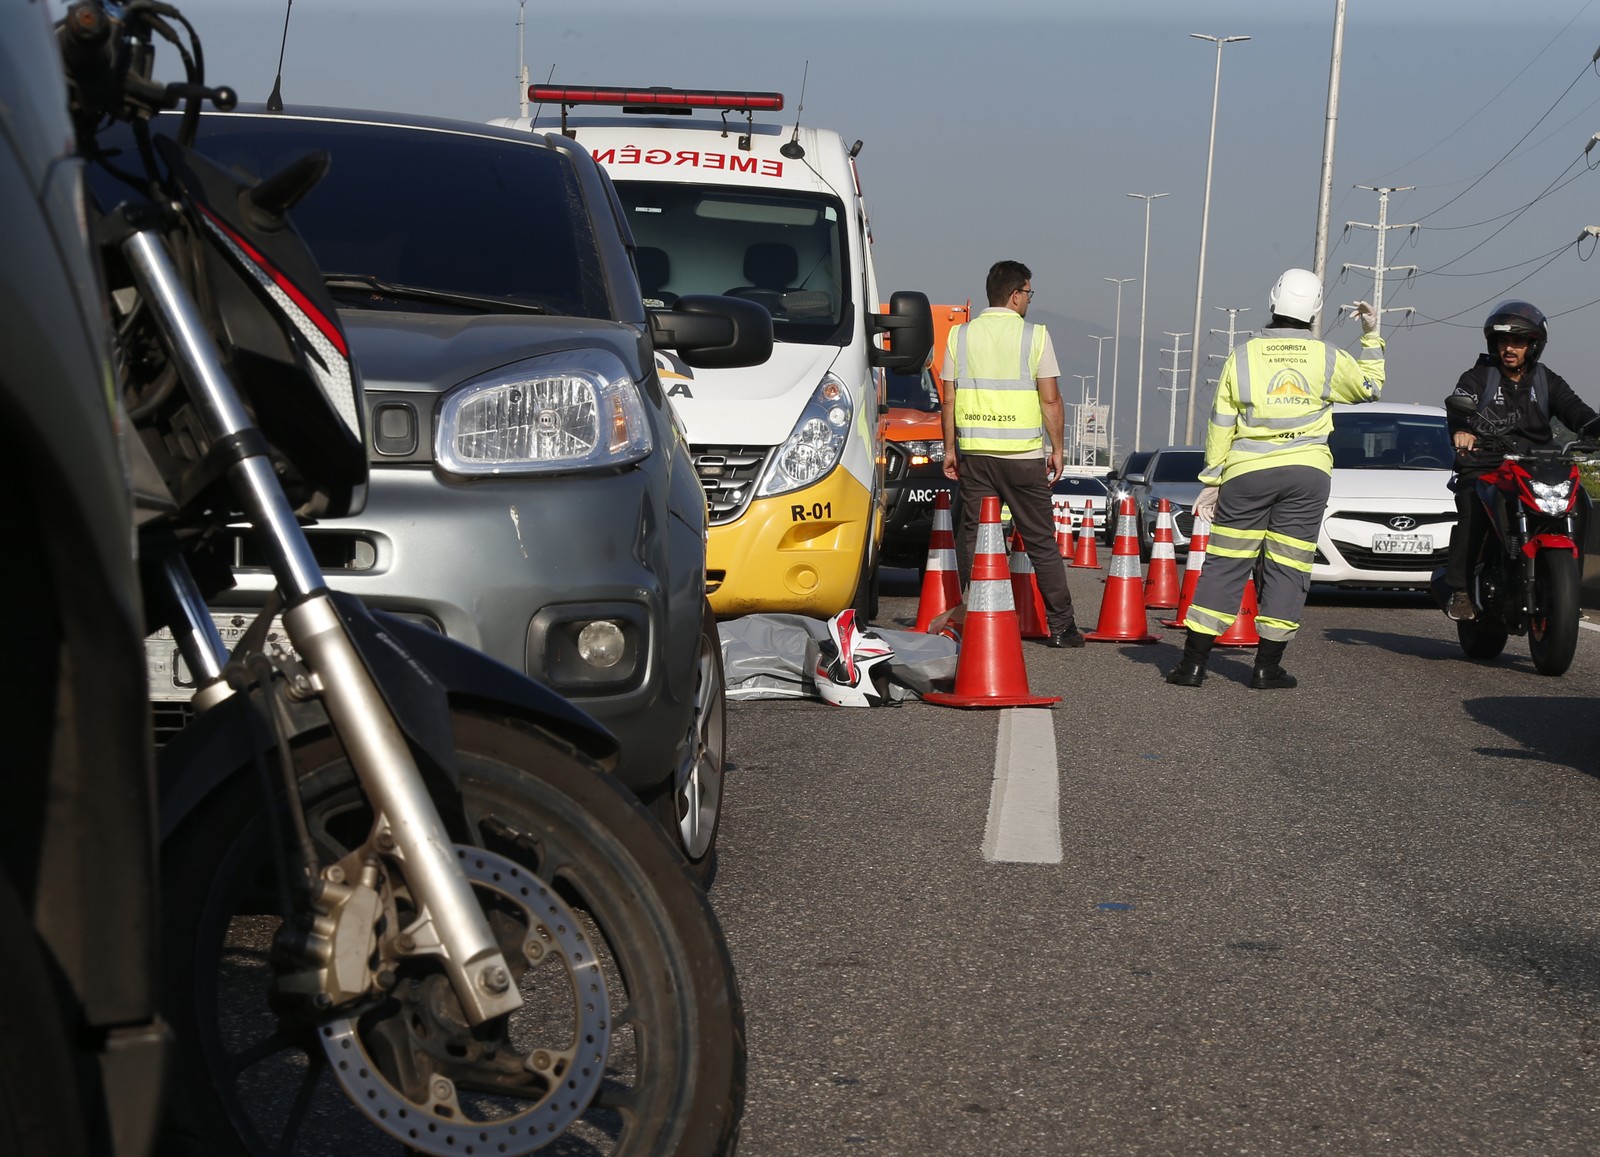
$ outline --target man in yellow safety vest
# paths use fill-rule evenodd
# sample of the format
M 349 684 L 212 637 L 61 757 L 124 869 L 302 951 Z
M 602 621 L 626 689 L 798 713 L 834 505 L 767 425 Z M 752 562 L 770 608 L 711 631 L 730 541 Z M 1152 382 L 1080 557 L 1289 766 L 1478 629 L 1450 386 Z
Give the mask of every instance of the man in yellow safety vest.
M 1207 485 L 1194 507 L 1194 518 L 1213 521 L 1205 562 L 1185 616 L 1187 636 L 1181 662 L 1165 678 L 1173 685 L 1199 687 L 1213 642 L 1234 623 L 1251 570 L 1260 565 L 1259 608 L 1255 623 L 1260 640 L 1250 684 L 1255 689 L 1293 688 L 1298 681 L 1281 667 L 1283 652 L 1296 633 L 1309 588 L 1317 538 L 1331 486 L 1332 456 L 1326 441 L 1332 426 L 1332 403 L 1376 401 L 1385 381 L 1384 340 L 1376 334 L 1377 316 L 1370 303 L 1357 302 L 1353 308 L 1363 327 L 1360 359 L 1310 336 L 1310 325 L 1322 306 L 1322 284 L 1310 270 L 1288 269 L 1268 295 L 1272 316 L 1269 327 L 1234 350 L 1224 363 L 1209 421 L 1202 481 Z
M 967 580 L 984 496 L 996 495 L 1010 508 L 1013 524 L 1021 535 L 1046 607 L 1049 633 L 1047 647 L 1084 647 L 1084 638 L 1077 626 L 1064 563 L 1056 546 L 1051 487 L 1063 466 L 1065 410 L 1058 388 L 1059 367 L 1046 327 L 1025 320 L 1032 297 L 1031 272 L 1023 263 L 1007 260 L 993 264 L 985 282 L 989 308 L 971 321 L 950 331 L 940 373 L 947 403 L 943 412 L 945 476 L 962 484 L 959 566 Z

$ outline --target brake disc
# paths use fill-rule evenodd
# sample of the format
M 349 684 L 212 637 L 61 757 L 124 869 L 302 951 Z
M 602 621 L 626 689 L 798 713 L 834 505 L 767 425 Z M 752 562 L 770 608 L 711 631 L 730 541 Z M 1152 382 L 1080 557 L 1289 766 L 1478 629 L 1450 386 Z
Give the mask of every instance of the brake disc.
M 510 1013 L 506 1032 L 520 1042 L 512 1051 L 523 1059 L 527 1073 L 545 1088 L 534 1096 L 492 1088 L 484 1098 L 468 1097 L 466 1107 L 453 1079 L 433 1066 L 422 1101 L 406 1096 L 384 1074 L 356 1016 L 330 1020 L 319 1029 L 329 1063 L 350 1101 L 381 1129 L 416 1152 L 440 1155 L 528 1153 L 556 1139 L 582 1115 L 601 1084 L 608 1055 L 611 1026 L 607 989 L 594 948 L 570 907 L 534 873 L 510 860 L 481 849 L 458 845 L 455 850 L 463 871 L 475 887 L 492 891 L 520 911 L 526 932 L 522 952 L 546 997 L 557 983 L 554 970 L 559 965 L 569 985 L 570 1008 L 556 1013 L 556 1023 L 533 1026 L 532 1035 L 563 1037 L 550 1043 L 520 1044 L 531 1030 L 517 1021 L 528 1006 Z

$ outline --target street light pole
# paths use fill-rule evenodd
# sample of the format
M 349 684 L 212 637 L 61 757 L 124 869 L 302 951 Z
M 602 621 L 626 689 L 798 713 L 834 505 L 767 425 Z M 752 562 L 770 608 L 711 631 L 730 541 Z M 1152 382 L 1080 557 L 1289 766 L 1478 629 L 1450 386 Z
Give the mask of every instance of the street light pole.
M 1220 74 L 1223 45 L 1249 40 L 1250 36 L 1236 36 L 1220 37 L 1203 34 L 1189 34 L 1194 38 L 1213 42 L 1217 49 L 1207 166 L 1204 192 L 1194 316 L 1194 323 L 1191 332 L 1197 335 L 1201 332 L 1205 262 L 1215 143 L 1215 137 L 1220 86 Z M 1185 444 L 1193 444 L 1194 424 L 1199 357 L 1192 357 L 1187 409 Z
M 1103 341 L 1113 340 L 1112 335 L 1087 335 L 1097 342 L 1095 385 L 1095 405 L 1100 405 L 1102 379 L 1101 372 Z M 1108 464 L 1115 464 L 1115 407 L 1113 394 L 1108 411 L 1107 426 L 1108 448 Z
M 1112 407 L 1114 413 L 1119 380 L 1118 374 L 1120 343 L 1120 315 L 1123 285 L 1136 279 L 1130 278 L 1116 278 L 1106 277 L 1102 279 L 1116 284 L 1117 290 L 1116 312 L 1113 339 L 1113 365 L 1111 389 Z M 1135 438 L 1135 449 L 1139 448 L 1139 432 L 1136 427 Z
M 1149 194 L 1127 193 L 1128 197 L 1143 199 L 1146 205 L 1141 290 L 1138 367 L 1136 383 L 1136 426 L 1135 443 L 1137 448 L 1142 425 L 1142 408 L 1143 378 L 1146 338 L 1146 317 L 1150 228 L 1150 207 L 1153 200 L 1170 195 L 1166 193 Z
M 1320 284 L 1326 284 L 1328 235 L 1342 59 L 1342 50 L 1345 16 L 1345 0 L 1336 0 L 1334 34 L 1331 54 L 1321 178 L 1316 233 L 1314 272 Z M 1312 319 L 1311 336 L 1321 338 L 1322 315 L 1320 311 Z

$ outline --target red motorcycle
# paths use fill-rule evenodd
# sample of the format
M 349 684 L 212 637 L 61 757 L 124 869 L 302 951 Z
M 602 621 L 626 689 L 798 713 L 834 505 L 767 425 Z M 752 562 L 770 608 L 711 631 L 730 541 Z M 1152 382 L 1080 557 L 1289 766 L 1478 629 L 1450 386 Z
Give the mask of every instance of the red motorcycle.
M 1578 440 L 1562 446 L 1533 446 L 1501 429 L 1486 425 L 1472 398 L 1454 395 L 1446 400 L 1447 410 L 1459 417 L 1471 417 L 1477 429 L 1477 449 L 1502 453 L 1502 463 L 1476 480 L 1476 494 L 1488 512 L 1490 529 L 1477 552 L 1468 588 L 1477 616 L 1456 622 L 1460 643 L 1468 658 L 1492 659 L 1502 652 L 1510 635 L 1527 635 L 1533 664 L 1541 675 L 1559 676 L 1567 670 L 1574 657 L 1579 632 L 1581 544 L 1592 501 L 1582 486 L 1579 465 L 1600 451 L 1600 443 Z

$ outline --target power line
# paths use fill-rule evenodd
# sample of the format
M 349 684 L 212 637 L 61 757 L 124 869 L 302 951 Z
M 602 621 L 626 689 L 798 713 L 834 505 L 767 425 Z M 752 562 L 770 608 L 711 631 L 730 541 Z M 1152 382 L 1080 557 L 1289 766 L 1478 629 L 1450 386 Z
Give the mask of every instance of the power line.
M 1455 324 L 1452 320 L 1479 308 L 1484 305 L 1504 299 L 1514 289 L 1524 284 L 1534 276 L 1553 263 L 1567 249 L 1576 247 L 1582 237 L 1591 235 L 1586 232 L 1578 238 L 1557 250 L 1542 264 L 1522 278 L 1494 294 L 1476 303 L 1450 314 L 1436 318 L 1416 311 L 1416 316 L 1423 318 L 1422 322 L 1413 323 L 1419 327 L 1425 324 Z
M 1425 270 L 1413 275 L 1419 277 L 1425 275 L 1465 278 L 1488 276 L 1509 272 L 1549 257 L 1567 248 L 1570 243 L 1566 243 L 1556 249 L 1514 264 L 1496 269 L 1469 272 L 1446 273 L 1439 270 Z
M 1485 245 L 1506 230 L 1530 208 L 1559 187 L 1563 187 L 1583 174 L 1578 173 L 1559 185 L 1555 182 L 1548 186 L 1531 201 L 1515 211 L 1505 223 L 1468 249 L 1454 258 L 1432 269 L 1421 271 L 1419 276 L 1439 273 Z M 1596 140 L 1600 140 L 1600 133 L 1589 141 L 1588 147 L 1592 147 Z M 1561 180 L 1558 176 L 1557 183 Z
M 1593 0 L 1587 0 L 1559 32 L 1554 35 L 1538 53 L 1531 59 L 1487 101 L 1447 134 L 1437 140 L 1424 152 L 1381 175 L 1388 176 L 1420 161 L 1453 137 L 1490 107 L 1526 73 L 1572 26 L 1592 5 Z
M 1566 175 L 1584 159 L 1580 157 L 1572 161 L 1544 190 L 1532 200 L 1518 207 L 1479 221 L 1457 225 L 1430 225 L 1430 230 L 1437 232 L 1458 231 L 1483 227 L 1513 216 L 1519 214 L 1550 193 L 1556 191 L 1582 176 L 1583 172 Z M 1592 171 L 1595 166 L 1586 164 L 1584 171 Z
M 1514 144 L 1483 173 L 1476 178 L 1460 192 L 1436 208 L 1418 218 L 1419 222 L 1427 219 L 1453 204 L 1468 193 L 1500 167 L 1550 114 L 1571 91 L 1600 56 L 1600 49 L 1595 54 L 1563 92 Z

